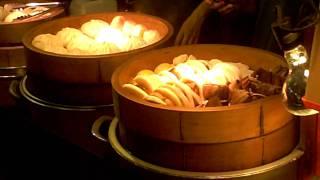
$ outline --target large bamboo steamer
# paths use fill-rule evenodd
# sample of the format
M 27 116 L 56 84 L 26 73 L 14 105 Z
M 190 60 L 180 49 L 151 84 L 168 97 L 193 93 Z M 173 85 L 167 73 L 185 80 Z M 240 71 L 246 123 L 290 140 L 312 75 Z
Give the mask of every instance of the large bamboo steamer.
M 53 80 L 59 82 L 78 84 L 77 83 L 89 84 L 100 83 L 106 83 L 110 82 L 111 76 L 115 68 L 125 61 L 128 58 L 136 54 L 161 46 L 171 37 L 173 29 L 171 25 L 166 21 L 157 17 L 144 14 L 125 12 L 108 12 L 104 13 L 98 13 L 67 17 L 45 23 L 33 29 L 26 34 L 23 39 L 23 43 L 26 49 L 26 53 L 28 72 L 29 74 L 41 76 L 49 80 Z M 101 55 L 86 55 L 88 56 L 62 55 L 44 51 L 37 48 L 32 45 L 32 41 L 34 37 L 40 34 L 50 33 L 55 34 L 63 28 L 67 27 L 80 28 L 82 24 L 92 19 L 100 19 L 109 22 L 117 15 L 123 15 L 127 20 L 131 20 L 139 24 L 143 24 L 147 28 L 157 30 L 162 38 L 157 42 L 145 47 L 125 52 Z
M 76 16 L 72 16 L 45 23 L 33 29 L 26 34 L 23 39 L 23 43 L 25 47 L 26 56 L 27 72 L 30 78 L 38 80 L 32 84 L 36 87 L 30 90 L 37 96 L 50 101 L 58 101 L 58 103 L 63 103 L 79 105 L 105 104 L 112 100 L 111 89 L 111 76 L 113 72 L 118 66 L 129 58 L 133 56 L 151 49 L 162 47 L 166 46 L 168 41 L 172 35 L 173 29 L 171 25 L 166 21 L 157 17 L 144 14 L 125 12 L 105 12 Z M 145 47 L 125 52 L 101 55 L 81 55 L 77 56 L 73 55 L 62 55 L 44 51 L 37 48 L 32 45 L 32 41 L 34 37 L 40 34 L 50 33 L 55 34 L 63 28 L 67 27 L 80 28 L 82 24 L 92 19 L 100 19 L 110 23 L 113 18 L 119 15 L 124 16 L 127 20 L 131 20 L 137 23 L 142 24 L 147 28 L 156 30 L 160 33 L 161 39 L 157 42 L 149 45 Z M 91 98 L 83 98 L 83 94 L 92 94 Z
M 26 32 L 38 25 L 51 20 L 55 18 L 61 17 L 65 15 L 65 12 L 63 7 L 55 7 L 50 9 L 48 13 L 42 15 L 36 16 L 23 20 L 15 22 L 9 23 L 0 23 L 0 46 L 6 46 L 21 45 L 23 36 L 24 36 Z M 0 5 L 4 5 L 6 3 L 0 3 Z M 15 2 L 10 2 L 13 3 Z
M 49 13 L 19 21 L 10 23 L 0 23 L 0 106 L 5 108 L 12 107 L 16 105 L 16 101 L 9 92 L 10 90 L 10 86 L 18 84 L 16 82 L 22 78 L 25 74 L 26 68 L 26 60 L 24 52 L 24 48 L 22 44 L 22 38 L 25 33 L 32 28 L 42 23 L 65 15 L 64 7 L 56 7 L 51 9 Z M 0 5 L 3 5 L 7 3 L 12 3 L 16 4 L 18 1 L 1 1 Z M 18 3 L 25 3 L 28 1 L 20 2 Z
M 113 116 L 113 104 L 99 105 L 92 105 L 90 106 L 78 105 L 60 104 L 43 99 L 36 96 L 31 92 L 28 83 L 28 76 L 24 76 L 20 82 L 19 88 L 17 93 L 21 93 L 21 99 L 25 107 L 28 111 L 29 118 L 32 125 L 40 128 L 47 132 L 56 136 L 67 142 L 76 146 L 96 156 L 101 158 L 106 156 L 111 150 L 108 144 L 102 142 L 91 136 L 91 127 L 94 121 L 100 116 L 105 115 Z
M 294 180 L 301 179 L 301 174 L 299 170 L 301 162 L 301 157 L 303 156 L 304 152 L 300 149 L 298 147 L 292 150 L 289 154 L 269 163 L 254 167 L 241 170 L 229 171 L 203 172 L 180 170 L 158 165 L 136 156 L 132 151 L 128 151 L 121 143 L 118 138 L 119 137 L 118 130 L 119 120 L 116 118 L 114 118 L 109 127 L 108 135 L 108 139 L 111 146 L 114 150 L 121 158 L 119 158 L 119 162 L 122 168 L 127 169 L 131 172 L 135 172 L 129 175 L 136 179 L 150 179 L 154 180 L 158 179 L 161 180 L 165 179 L 176 180 L 189 179 L 187 180 L 196 179 L 221 179 L 244 180 L 280 180 L 287 179 Z M 160 148 L 157 152 L 161 152 Z M 145 142 L 146 145 L 149 142 Z
M 114 89 L 114 96 L 115 112 L 120 121 L 120 139 L 127 148 L 138 156 L 151 162 L 172 168 L 195 171 L 225 171 L 249 168 L 271 162 L 289 153 L 295 146 L 298 141 L 296 123 L 282 104 L 280 96 L 272 96 L 249 103 L 220 107 L 195 108 L 167 107 L 143 101 L 124 91 L 121 86 L 131 80 L 140 69 L 153 69 L 159 64 L 165 62 L 171 63 L 172 59 L 181 54 L 192 54 L 201 59 L 210 59 L 217 58 L 225 61 L 240 62 L 247 64 L 253 69 L 261 68 L 271 69 L 279 65 L 287 66 L 281 57 L 273 53 L 253 48 L 228 45 L 192 45 L 190 46 L 173 47 L 152 51 L 132 58 L 116 70 L 112 78 L 112 85 Z

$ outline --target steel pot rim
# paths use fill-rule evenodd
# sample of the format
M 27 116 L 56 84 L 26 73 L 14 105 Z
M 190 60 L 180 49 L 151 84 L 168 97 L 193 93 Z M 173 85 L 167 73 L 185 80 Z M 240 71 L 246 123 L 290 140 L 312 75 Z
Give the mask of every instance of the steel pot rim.
M 51 102 L 48 101 L 35 96 L 27 89 L 26 83 L 27 79 L 27 75 L 23 77 L 23 78 L 20 82 L 19 86 L 19 90 L 21 94 L 24 98 L 30 102 L 39 106 L 46 107 L 46 108 L 62 110 L 67 111 L 96 111 L 97 109 L 112 108 L 113 108 L 113 104 L 101 105 L 90 106 L 76 105 L 70 105 L 62 104 Z

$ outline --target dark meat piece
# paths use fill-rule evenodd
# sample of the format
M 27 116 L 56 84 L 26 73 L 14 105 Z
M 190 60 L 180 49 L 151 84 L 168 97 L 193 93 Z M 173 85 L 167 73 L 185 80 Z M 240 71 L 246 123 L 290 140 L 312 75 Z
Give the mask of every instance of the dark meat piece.
M 229 101 L 230 105 L 242 103 L 247 102 L 245 101 L 249 98 L 249 94 L 248 91 L 244 90 L 236 89 L 230 92 L 230 99 Z
M 204 84 L 203 89 L 204 98 L 207 99 L 211 98 L 209 97 L 217 96 L 218 92 L 218 91 L 220 87 L 219 85 L 211 84 Z
M 223 100 L 227 100 L 229 96 L 229 91 L 230 91 L 228 86 L 226 84 L 225 86 L 210 84 L 206 84 L 203 86 L 203 90 L 205 99 L 208 99 L 214 96 L 216 96 L 220 99 Z
M 279 66 L 274 70 L 272 78 L 272 84 L 275 85 L 282 86 L 285 81 L 289 71 L 287 67 Z
M 249 78 L 250 83 L 248 87 L 253 93 L 257 93 L 262 94 L 266 96 L 269 96 L 279 94 L 281 93 L 281 86 L 279 86 L 267 83 L 262 82 L 256 79 L 251 77 L 252 78 Z
M 256 79 L 262 82 L 271 84 L 279 86 L 282 86 L 285 80 L 288 73 L 288 68 L 286 67 L 280 66 L 275 67 L 272 71 L 268 71 L 262 68 L 260 68 L 256 71 L 253 73 L 253 77 L 254 77 L 258 78 Z
M 207 103 L 206 106 L 207 107 L 211 107 L 222 106 L 221 100 L 216 96 L 213 96 L 209 98 Z
M 270 71 L 268 71 L 262 68 L 259 68 L 258 70 L 253 73 L 253 77 L 256 77 L 257 79 L 257 80 L 267 83 L 271 83 L 272 81 L 272 72 Z

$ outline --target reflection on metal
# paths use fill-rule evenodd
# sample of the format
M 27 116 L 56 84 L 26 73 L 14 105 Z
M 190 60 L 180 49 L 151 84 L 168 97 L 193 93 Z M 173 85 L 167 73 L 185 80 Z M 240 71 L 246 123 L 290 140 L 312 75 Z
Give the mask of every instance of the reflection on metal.
M 104 115 L 105 116 L 102 116 L 95 120 L 91 128 L 91 134 L 100 140 L 104 142 L 108 142 L 108 139 L 104 136 L 106 135 L 102 135 L 100 131 L 102 125 L 106 123 L 107 121 L 108 123 L 108 124 L 112 121 L 113 117 Z
M 0 79 L 15 79 L 23 77 L 25 75 L 26 67 L 27 66 L 20 66 L 14 67 L 16 66 L 11 66 L 9 67 L 0 67 Z
M 256 175 L 272 171 L 278 169 L 296 161 L 305 153 L 298 149 L 293 150 L 290 154 L 278 160 L 268 164 L 261 166 L 253 168 L 242 170 L 223 172 L 196 172 L 176 170 L 163 167 L 144 161 L 136 157 L 124 148 L 120 143 L 117 138 L 117 128 L 119 120 L 115 117 L 111 123 L 109 129 L 108 133 L 109 141 L 114 150 L 123 158 L 133 164 L 139 167 L 149 171 L 165 175 L 177 177 L 181 178 L 200 179 L 223 179 L 236 178 L 247 177 Z

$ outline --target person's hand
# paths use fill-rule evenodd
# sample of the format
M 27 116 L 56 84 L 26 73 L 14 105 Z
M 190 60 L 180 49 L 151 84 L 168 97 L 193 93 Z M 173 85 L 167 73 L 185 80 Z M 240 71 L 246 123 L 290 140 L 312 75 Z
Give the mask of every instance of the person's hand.
M 200 33 L 201 27 L 205 19 L 210 11 L 214 10 L 218 12 L 223 15 L 227 14 L 233 10 L 234 6 L 233 4 L 227 4 L 223 1 L 213 0 L 205 0 L 200 4 L 186 20 L 181 27 L 176 37 L 175 41 L 175 45 L 193 44 L 198 42 L 198 40 Z
M 210 7 L 212 9 L 216 11 L 222 15 L 225 15 L 229 13 L 235 9 L 235 2 L 234 0 L 230 0 L 226 2 L 225 0 L 204 0 Z

